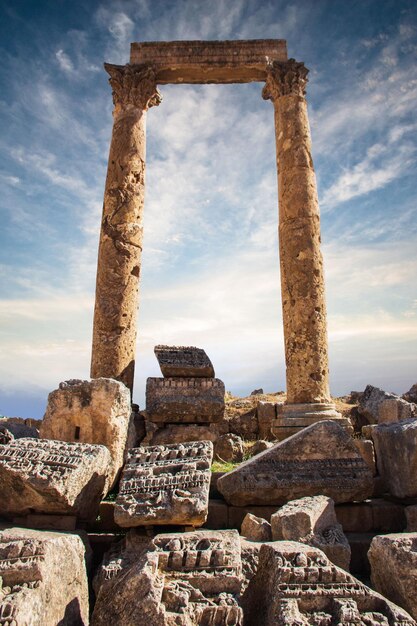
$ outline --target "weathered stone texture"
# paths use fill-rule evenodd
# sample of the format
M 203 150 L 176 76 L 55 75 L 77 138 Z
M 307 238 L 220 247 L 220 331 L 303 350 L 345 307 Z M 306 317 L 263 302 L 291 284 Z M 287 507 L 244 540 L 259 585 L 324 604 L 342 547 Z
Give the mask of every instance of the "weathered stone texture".
M 370 424 L 381 423 L 388 423 L 401 421 L 417 415 L 417 406 L 401 398 L 395 394 L 386 392 L 378 388 L 368 384 L 363 393 L 359 397 L 358 412 L 367 419 Z
M 349 570 L 351 552 L 349 544 L 343 532 L 342 525 L 337 521 L 333 499 L 323 496 L 302 498 L 288 503 L 271 516 L 272 540 L 284 540 L 301 542 L 321 549 L 333 563 L 344 569 Z
M 375 626 L 382 624 L 393 626 L 408 626 L 415 625 L 414 620 L 402 609 L 396 606 L 343 570 L 333 565 L 321 550 L 295 542 L 277 542 L 262 545 L 259 551 L 259 560 L 257 570 L 247 587 L 243 601 L 245 608 L 245 625 L 250 626 L 303 626 L 360 625 Z
M 14 438 L 19 438 L 26 437 L 35 438 L 39 437 L 39 428 L 41 424 L 41 420 L 37 420 L 29 418 L 9 417 L 0 417 L 0 429 L 5 428 L 12 434 Z
M 390 493 L 398 498 L 417 497 L 417 418 L 390 424 L 380 424 L 371 428 L 371 434 L 375 447 L 378 471 L 388 488 Z
M 414 506 L 409 506 L 405 508 L 405 512 L 406 516 L 407 524 L 406 532 L 417 532 L 417 505 L 412 505 Z
M 241 462 L 243 459 L 243 442 L 240 436 L 231 433 L 227 433 L 218 437 L 214 445 L 214 459 L 227 462 Z
M 142 246 L 142 220 L 145 186 L 145 135 L 146 109 L 160 103 L 161 99 L 157 90 L 153 71 L 148 67 L 140 67 L 105 65 L 106 70 L 110 75 L 110 81 L 113 92 L 114 110 L 114 121 L 105 189 L 98 259 L 91 373 L 92 378 L 106 377 L 123 381 L 132 392 L 134 374 L 138 293 Z
M 372 440 L 362 439 L 354 439 L 353 441 L 370 469 L 372 473 L 374 477 L 377 473 L 376 468 L 376 463 L 374 446 Z
M 153 348 L 164 377 L 198 377 L 213 378 L 215 374 L 213 366 L 205 351 L 202 349 L 194 347 L 183 347 L 158 345 Z
M 373 587 L 379 592 L 408 611 L 417 620 L 417 533 L 403 533 L 377 536 L 372 541 L 368 555 L 371 566 L 371 578 Z
M 216 378 L 171 378 L 148 378 L 146 389 L 146 409 L 148 417 L 151 421 L 168 423 L 187 422 L 206 423 L 219 421 L 224 417 L 225 400 L 224 402 L 225 390 L 224 383 Z
M 337 502 L 345 502 L 353 500 L 363 500 L 371 495 L 373 488 L 372 474 L 356 447 L 351 437 L 334 421 L 322 421 L 308 427 L 268 450 L 257 455 L 221 477 L 218 481 L 218 489 L 229 503 L 239 506 L 250 504 L 259 504 L 280 505 L 292 500 L 309 495 L 327 495 Z
M 59 388 L 49 394 L 47 408 L 41 427 L 40 434 L 42 438 L 52 439 L 64 441 L 76 441 L 104 445 L 109 449 L 111 456 L 111 462 L 108 469 L 107 486 L 109 490 L 116 480 L 124 461 L 131 414 L 130 397 L 129 389 L 122 383 L 112 379 L 101 378 L 92 380 L 71 380 L 60 383 Z
M 403 394 L 402 398 L 408 402 L 417 404 L 417 383 L 416 383 L 411 386 L 411 388 L 404 394 Z
M 74 535 L 14 528 L 0 530 L 0 624 L 6 626 L 80 626 L 89 624 L 88 585 L 84 560 L 85 548 L 79 536 Z
M 260 40 L 216 41 L 206 41 L 136 42 L 131 44 L 130 63 L 135 64 L 150 63 L 155 70 L 158 83 L 231 83 L 261 81 L 265 80 L 266 75 L 267 59 L 285 61 L 287 57 L 286 44 L 285 40 L 267 39 Z
M 119 493 L 116 500 L 114 515 L 116 523 L 121 526 L 128 527 L 147 525 L 176 524 L 199 526 L 205 522 L 207 516 L 213 447 L 210 441 L 161 446 L 143 447 L 130 450 L 127 463 L 122 474 Z
M 116 626 L 127 626 L 131 624 L 138 626 L 226 626 L 241 626 L 243 614 L 237 600 L 241 585 L 241 564 L 239 534 L 235 531 L 199 531 L 183 534 L 160 534 L 147 545 L 143 546 L 134 554 L 131 546 L 117 555 L 105 565 L 106 570 L 101 577 L 102 583 L 98 589 L 97 600 L 92 619 L 92 626 L 106 626 L 110 623 Z
M 241 534 L 247 539 L 251 541 L 262 542 L 272 541 L 271 524 L 264 519 L 256 516 L 248 512 L 243 520 L 241 528 Z
M 99 503 L 105 487 L 106 474 L 110 460 L 109 451 L 104 446 L 37 439 L 20 438 L 0 447 L 0 483 L 2 487 L 0 502 L 0 515 L 25 515 L 32 513 L 72 514 L 82 519 L 89 519 L 96 516 Z
M 274 103 L 279 199 L 279 234 L 282 300 L 287 378 L 287 403 L 331 403 L 328 376 L 326 312 L 322 255 L 320 249 L 320 218 L 316 182 L 311 153 L 311 141 L 305 94 L 308 70 L 302 64 L 291 59 L 284 63 L 274 62 L 270 64 L 263 93 L 264 99 L 271 99 Z

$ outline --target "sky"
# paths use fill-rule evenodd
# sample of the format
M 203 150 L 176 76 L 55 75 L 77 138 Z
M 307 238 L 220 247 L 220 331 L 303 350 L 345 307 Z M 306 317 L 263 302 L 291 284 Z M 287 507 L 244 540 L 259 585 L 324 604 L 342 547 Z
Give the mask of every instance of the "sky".
M 307 95 L 320 204 L 327 295 L 331 392 L 336 397 L 372 384 L 402 394 L 417 380 L 417 5 L 414 0 L 139 0 L 3 0 L 0 11 L 0 414 L 42 418 L 48 395 L 63 380 L 89 377 L 97 249 L 112 119 L 111 91 L 102 62 L 128 63 L 130 42 L 196 39 L 286 38 L 289 55 L 310 68 Z M 159 343 L 204 347 L 227 390 L 245 396 L 257 387 L 272 392 L 286 389 L 277 232 L 277 185 L 273 105 L 262 100 L 260 82 L 243 85 L 161 85 L 163 103 L 148 112 L 146 192 L 134 400 L 143 408 L 146 377 L 161 375 L 152 348 Z

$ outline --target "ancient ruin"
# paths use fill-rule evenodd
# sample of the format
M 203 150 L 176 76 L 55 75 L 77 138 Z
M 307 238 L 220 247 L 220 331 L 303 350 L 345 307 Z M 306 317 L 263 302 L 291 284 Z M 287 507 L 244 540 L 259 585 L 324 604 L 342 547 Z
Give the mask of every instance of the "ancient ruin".
M 213 454 L 213 447 L 210 441 L 136 448 L 130 450 L 121 481 L 114 512 L 116 524 L 129 527 L 138 526 L 173 524 L 191 526 L 201 526 L 207 517 L 211 462 Z
M 325 304 L 318 201 L 305 96 L 308 71 L 303 64 L 288 58 L 284 40 L 250 41 L 195 41 L 132 43 L 130 65 L 106 65 L 113 91 L 114 121 L 106 182 L 98 261 L 91 380 L 68 379 L 51 392 L 43 421 L 15 418 L 0 418 L 0 626 L 132 626 L 417 626 L 416 584 L 417 578 L 417 385 L 401 397 L 368 385 L 364 391 L 333 400 L 329 393 Z M 258 388 L 245 398 L 233 396 L 216 376 L 212 362 L 202 347 L 157 345 L 154 350 L 163 376 L 147 379 L 146 408 L 130 403 L 134 376 L 139 274 L 141 263 L 147 109 L 161 103 L 158 85 L 189 83 L 234 83 L 264 82 L 262 96 L 273 103 L 279 185 L 279 235 L 287 390 L 269 394 Z

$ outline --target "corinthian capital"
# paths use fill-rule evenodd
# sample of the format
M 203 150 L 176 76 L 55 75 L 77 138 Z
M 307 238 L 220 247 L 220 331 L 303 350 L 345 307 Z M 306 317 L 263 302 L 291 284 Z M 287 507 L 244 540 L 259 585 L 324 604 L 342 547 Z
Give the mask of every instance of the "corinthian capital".
M 307 77 L 309 71 L 302 62 L 298 62 L 293 59 L 283 62 L 274 61 L 268 65 L 266 82 L 262 92 L 262 96 L 265 100 L 269 99 L 273 101 L 282 96 L 291 95 L 305 96 L 306 91 Z
M 146 110 L 151 107 L 159 105 L 162 100 L 162 97 L 157 89 L 154 70 L 148 65 L 128 65 L 120 66 L 104 63 L 105 69 L 110 76 L 109 82 L 112 88 L 112 93 L 115 113 L 132 108 Z

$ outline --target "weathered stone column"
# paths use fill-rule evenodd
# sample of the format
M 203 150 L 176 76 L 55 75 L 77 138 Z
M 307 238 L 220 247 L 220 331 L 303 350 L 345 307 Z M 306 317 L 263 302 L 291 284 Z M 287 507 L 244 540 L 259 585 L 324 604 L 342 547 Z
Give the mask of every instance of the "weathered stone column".
M 308 71 L 303 64 L 291 59 L 285 62 L 274 62 L 268 67 L 266 83 L 262 94 L 264 99 L 271 99 L 274 105 L 279 196 L 279 237 L 282 301 L 285 347 L 287 388 L 287 404 L 284 408 L 284 421 L 282 426 L 305 426 L 320 419 L 340 416 L 331 402 L 328 379 L 328 359 L 325 294 L 322 256 L 320 249 L 320 218 L 315 174 L 311 154 L 311 141 L 305 94 Z
M 105 64 L 105 69 L 109 73 L 114 105 L 114 121 L 105 188 L 102 220 L 98 259 L 91 370 L 91 378 L 110 377 L 122 381 L 132 390 L 134 375 L 138 291 L 142 246 L 142 217 L 144 201 L 145 150 L 146 140 L 145 130 L 147 109 L 160 103 L 161 99 L 156 87 L 154 72 L 150 66 L 118 66 Z

